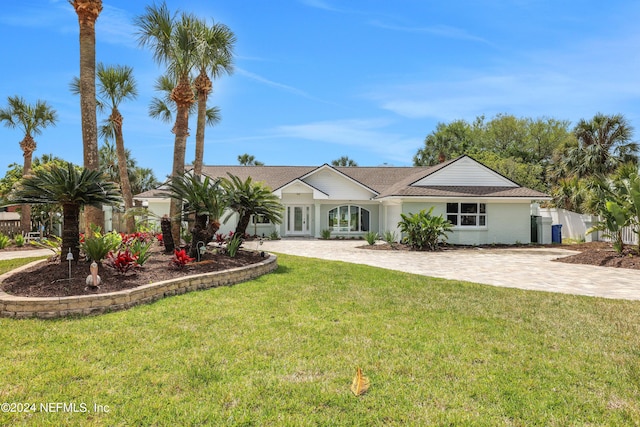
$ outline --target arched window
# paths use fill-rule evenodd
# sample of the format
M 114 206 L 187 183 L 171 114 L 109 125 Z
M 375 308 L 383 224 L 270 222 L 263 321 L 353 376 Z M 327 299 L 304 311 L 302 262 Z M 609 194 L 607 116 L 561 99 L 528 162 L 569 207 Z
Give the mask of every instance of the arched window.
M 328 224 L 331 231 L 335 233 L 353 233 L 366 232 L 370 230 L 370 213 L 368 209 L 353 205 L 345 205 L 332 209 L 328 212 L 329 218 Z

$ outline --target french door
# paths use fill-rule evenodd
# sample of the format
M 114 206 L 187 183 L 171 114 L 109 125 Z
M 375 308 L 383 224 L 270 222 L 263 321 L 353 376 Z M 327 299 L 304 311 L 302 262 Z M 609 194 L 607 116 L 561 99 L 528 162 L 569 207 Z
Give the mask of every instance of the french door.
M 286 209 L 286 222 L 287 226 L 286 229 L 288 235 L 305 235 L 309 234 L 310 218 L 310 206 L 306 205 L 289 205 Z

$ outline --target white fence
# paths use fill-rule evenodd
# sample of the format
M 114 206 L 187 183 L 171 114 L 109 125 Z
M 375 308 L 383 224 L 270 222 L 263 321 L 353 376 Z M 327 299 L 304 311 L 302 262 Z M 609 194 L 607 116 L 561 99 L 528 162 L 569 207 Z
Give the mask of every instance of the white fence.
M 539 208 L 537 214 L 546 217 L 552 217 L 552 225 L 561 224 L 562 226 L 561 231 L 563 239 L 569 238 L 580 241 L 582 240 L 591 241 L 611 241 L 611 239 L 603 236 L 602 232 L 598 232 L 587 234 L 587 230 L 593 226 L 598 222 L 598 217 L 590 215 L 586 215 L 558 208 Z M 623 229 L 623 240 L 625 244 L 638 244 L 638 235 L 634 233 L 630 226 Z

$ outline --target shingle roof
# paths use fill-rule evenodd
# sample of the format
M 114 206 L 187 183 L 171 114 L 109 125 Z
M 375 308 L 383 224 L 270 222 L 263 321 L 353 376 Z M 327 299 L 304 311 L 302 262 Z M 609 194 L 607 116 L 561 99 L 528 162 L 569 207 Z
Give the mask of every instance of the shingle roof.
M 451 186 L 412 186 L 412 184 L 458 160 L 454 159 L 431 167 L 331 167 L 346 176 L 378 193 L 377 198 L 381 198 L 397 196 L 414 197 L 500 197 L 549 198 L 546 194 L 524 187 Z M 251 176 L 254 181 L 263 182 L 273 190 L 277 190 L 281 187 L 322 167 L 314 166 L 246 166 L 232 165 L 230 166 L 203 166 L 203 174 L 213 177 L 226 177 L 230 174 L 237 176 L 243 180 Z M 161 190 L 151 190 L 135 196 L 139 198 L 160 197 Z

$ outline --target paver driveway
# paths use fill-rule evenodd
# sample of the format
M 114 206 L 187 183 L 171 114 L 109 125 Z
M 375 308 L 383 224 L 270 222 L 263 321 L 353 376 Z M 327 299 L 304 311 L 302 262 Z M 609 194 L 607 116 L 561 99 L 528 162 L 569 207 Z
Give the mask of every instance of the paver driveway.
M 471 249 L 433 252 L 382 251 L 360 249 L 356 248 L 367 244 L 363 241 L 354 241 L 283 239 L 276 241 L 265 241 L 262 246 L 262 250 L 279 253 L 356 263 L 428 276 L 467 281 L 505 287 L 622 299 L 640 300 L 640 270 L 634 270 L 562 263 L 553 261 L 558 258 L 576 253 L 565 249 L 555 248 Z M 254 243 L 246 243 L 247 248 L 254 249 Z

